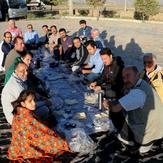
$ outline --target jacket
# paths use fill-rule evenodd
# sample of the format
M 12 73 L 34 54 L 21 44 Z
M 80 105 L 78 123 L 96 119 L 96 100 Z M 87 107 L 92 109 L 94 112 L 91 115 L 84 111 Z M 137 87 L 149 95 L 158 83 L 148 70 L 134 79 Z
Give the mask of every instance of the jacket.
M 156 91 L 161 99 L 161 100 L 163 104 L 163 68 L 159 66 L 155 66 L 157 67 L 153 70 L 155 71 L 153 71 L 148 74 L 147 74 L 145 70 L 141 73 L 141 78 L 145 80 L 147 82 L 152 85 L 152 86 Z

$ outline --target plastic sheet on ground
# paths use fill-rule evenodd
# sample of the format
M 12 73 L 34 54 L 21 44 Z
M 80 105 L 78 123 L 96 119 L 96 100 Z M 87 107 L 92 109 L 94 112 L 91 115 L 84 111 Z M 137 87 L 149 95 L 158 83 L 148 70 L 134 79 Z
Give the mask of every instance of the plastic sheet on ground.
M 51 68 L 48 66 L 50 62 L 52 62 L 51 56 L 46 55 L 46 57 L 42 61 L 42 67 L 35 70 L 35 74 L 41 79 L 45 81 L 46 85 L 46 89 L 48 90 L 48 95 L 52 103 L 52 113 L 57 117 L 58 123 L 57 130 L 64 132 L 71 148 L 75 151 L 84 152 L 88 152 L 94 148 L 94 144 L 90 138 L 89 139 L 89 134 L 96 133 L 104 131 L 113 131 L 113 126 L 108 116 L 100 117 L 96 116 L 104 111 L 106 116 L 107 113 L 103 110 L 98 110 L 97 105 L 97 94 L 91 93 L 89 89 L 80 82 L 80 77 L 74 76 L 71 72 L 66 66 L 65 64 L 59 64 L 59 67 Z M 74 138 L 72 134 L 77 133 L 77 143 L 74 143 Z M 85 145 L 79 147 L 81 142 L 80 141 L 82 136 L 84 138 L 82 144 L 85 140 Z

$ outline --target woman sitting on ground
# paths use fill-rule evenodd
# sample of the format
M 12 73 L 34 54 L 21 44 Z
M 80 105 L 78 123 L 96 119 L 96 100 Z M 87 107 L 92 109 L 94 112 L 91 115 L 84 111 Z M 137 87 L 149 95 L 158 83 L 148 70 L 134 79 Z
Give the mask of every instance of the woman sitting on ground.
M 38 159 L 42 161 L 42 160 L 52 162 L 54 158 L 56 158 L 60 155 L 67 151 L 68 152 L 70 151 L 67 142 L 59 136 L 58 132 L 50 129 L 46 126 L 38 121 L 36 116 L 33 111 L 34 111 L 36 107 L 35 100 L 35 95 L 33 91 L 27 90 L 25 90 L 20 93 L 20 95 L 16 101 L 12 102 L 12 104 L 14 108 L 13 112 L 14 116 L 14 118 L 12 122 L 12 140 L 8 152 L 9 159 L 13 161 L 18 161 L 22 162 L 27 160 L 34 161 Z

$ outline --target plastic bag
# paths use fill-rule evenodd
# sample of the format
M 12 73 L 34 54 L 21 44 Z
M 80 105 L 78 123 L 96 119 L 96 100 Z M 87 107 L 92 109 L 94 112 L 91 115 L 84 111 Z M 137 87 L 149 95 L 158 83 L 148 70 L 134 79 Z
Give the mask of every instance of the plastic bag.
M 74 128 L 76 129 L 71 129 L 71 130 L 69 145 L 72 151 L 77 152 L 81 152 L 79 153 L 85 154 L 89 153 L 95 149 L 96 145 L 90 137 L 86 135 L 85 131 L 83 130 L 85 129 L 78 128 Z

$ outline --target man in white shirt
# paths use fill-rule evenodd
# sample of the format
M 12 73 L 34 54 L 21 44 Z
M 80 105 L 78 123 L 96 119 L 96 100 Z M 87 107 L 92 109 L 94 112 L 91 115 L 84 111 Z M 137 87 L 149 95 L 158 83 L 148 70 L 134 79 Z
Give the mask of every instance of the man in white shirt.
M 163 121 L 162 117 L 163 113 L 163 106 L 160 99 L 158 95 L 155 91 L 150 85 L 140 78 L 139 72 L 135 66 L 129 66 L 123 69 L 122 75 L 124 82 L 124 96 L 117 101 L 110 102 L 105 100 L 103 104 L 105 108 L 109 108 L 112 121 L 119 134 L 118 137 L 120 141 L 127 145 L 137 147 L 137 150 L 142 154 L 147 152 L 151 149 L 153 142 L 163 137 Z M 158 126 L 161 128 L 158 130 Z M 131 148 L 130 151 L 131 153 Z

